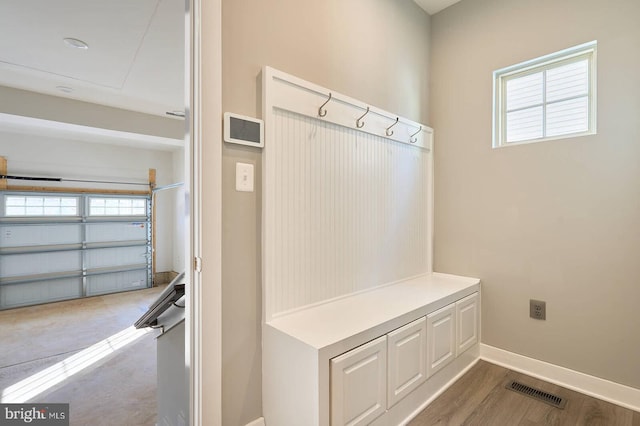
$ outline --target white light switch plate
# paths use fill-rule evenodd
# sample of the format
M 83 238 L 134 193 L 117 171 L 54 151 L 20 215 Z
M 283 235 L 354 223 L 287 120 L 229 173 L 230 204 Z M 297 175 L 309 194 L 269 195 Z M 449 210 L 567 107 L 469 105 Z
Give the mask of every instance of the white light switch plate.
M 254 167 L 252 164 L 240 163 L 236 163 L 236 191 L 247 192 L 253 192 L 254 188 Z

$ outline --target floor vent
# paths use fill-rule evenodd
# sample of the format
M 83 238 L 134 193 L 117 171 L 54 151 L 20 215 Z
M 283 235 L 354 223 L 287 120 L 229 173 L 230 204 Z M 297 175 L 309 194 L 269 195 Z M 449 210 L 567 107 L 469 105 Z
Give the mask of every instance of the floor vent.
M 516 381 L 510 381 L 506 386 L 507 389 L 523 394 L 553 406 L 557 408 L 564 409 L 566 403 L 566 399 L 556 395 L 548 393 L 543 391 L 523 384 Z

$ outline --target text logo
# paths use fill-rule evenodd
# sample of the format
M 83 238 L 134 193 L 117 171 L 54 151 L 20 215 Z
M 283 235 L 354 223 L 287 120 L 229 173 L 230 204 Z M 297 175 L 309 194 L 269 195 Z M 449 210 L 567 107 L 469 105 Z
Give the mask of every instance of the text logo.
M 0 404 L 0 425 L 5 426 L 24 425 L 47 426 L 69 426 L 69 404 L 55 403 L 57 404 Z

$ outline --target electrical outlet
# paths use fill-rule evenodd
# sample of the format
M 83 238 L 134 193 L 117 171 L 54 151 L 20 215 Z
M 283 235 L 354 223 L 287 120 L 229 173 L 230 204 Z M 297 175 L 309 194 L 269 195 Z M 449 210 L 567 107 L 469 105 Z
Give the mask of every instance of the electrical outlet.
M 546 302 L 544 301 L 535 300 L 531 299 L 530 302 L 530 317 L 534 319 L 541 320 L 546 320 Z

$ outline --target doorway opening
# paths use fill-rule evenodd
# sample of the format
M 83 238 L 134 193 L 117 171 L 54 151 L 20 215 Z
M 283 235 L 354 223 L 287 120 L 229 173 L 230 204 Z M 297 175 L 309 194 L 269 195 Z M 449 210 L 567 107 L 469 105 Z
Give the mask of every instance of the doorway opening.
M 3 341 L 10 342 L 21 334 L 25 341 L 0 355 L 0 391 L 6 400 L 50 401 L 57 394 L 61 402 L 71 402 L 73 395 L 84 396 L 95 411 L 97 399 L 109 408 L 110 416 L 128 405 L 108 404 L 123 393 L 122 384 L 135 381 L 135 374 L 156 373 L 155 330 L 131 330 L 133 324 L 174 276 L 184 271 L 193 278 L 191 259 L 200 252 L 193 249 L 192 205 L 195 192 L 192 187 L 193 139 L 189 135 L 192 124 L 185 107 L 191 102 L 190 81 L 193 13 L 197 6 L 189 2 L 185 19 L 185 1 L 166 0 L 95 2 L 64 1 L 68 8 L 42 0 L 31 0 L 0 6 L 0 33 L 7 32 L 5 39 L 22 40 L 12 49 L 0 49 L 0 153 L 7 161 L 0 184 L 3 199 L 23 196 L 25 204 L 38 198 L 49 203 L 56 198 L 76 198 L 78 205 L 77 216 L 64 223 L 44 224 L 43 216 L 20 219 L 25 223 L 2 224 L 2 235 L 14 238 L 0 261 L 0 297 L 9 293 L 5 284 L 24 284 L 18 292 L 11 293 L 0 314 Z M 53 183 L 39 183 L 41 192 L 20 193 L 6 175 L 148 183 L 147 169 L 157 170 L 157 186 L 185 183 L 185 187 L 155 195 L 154 203 L 145 197 L 145 217 L 129 217 L 114 225 L 105 218 L 90 215 L 92 203 L 128 203 L 130 198 L 109 191 L 123 189 L 118 185 L 105 186 L 103 192 L 84 193 L 59 191 L 52 194 Z M 158 423 L 155 389 L 150 394 L 132 386 L 131 408 L 138 411 L 136 424 Z M 198 374 L 191 362 L 191 332 L 187 330 L 183 346 L 185 372 Z M 155 407 L 153 413 L 143 413 L 139 403 L 143 392 Z M 27 392 L 23 381 L 30 378 L 30 382 L 39 383 L 37 389 Z M 82 40 L 88 48 L 69 46 L 68 39 Z M 29 246 L 28 240 L 40 232 L 37 249 Z M 17 232 L 30 221 L 31 235 Z M 185 300 L 188 316 L 193 315 L 190 296 Z M 190 393 L 198 394 L 199 384 L 194 384 Z M 55 246 L 48 253 L 40 246 Z M 88 390 L 94 384 L 101 394 Z M 194 329 L 198 320 L 187 320 Z M 65 375 L 56 374 L 64 365 Z M 93 229 L 103 228 L 99 237 Z M 118 359 L 124 364 L 113 367 Z

